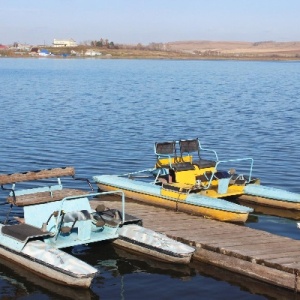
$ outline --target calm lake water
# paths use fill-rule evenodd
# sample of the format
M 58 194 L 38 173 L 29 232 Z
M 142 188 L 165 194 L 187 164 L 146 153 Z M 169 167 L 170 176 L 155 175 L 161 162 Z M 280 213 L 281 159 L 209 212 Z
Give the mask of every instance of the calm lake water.
M 220 159 L 254 157 L 254 175 L 261 178 L 261 183 L 300 193 L 299 177 L 300 163 L 300 106 L 299 102 L 300 62 L 195 61 L 141 60 L 53 59 L 15 59 L 1 58 L 0 63 L 0 106 L 1 110 L 0 129 L 0 173 L 9 173 L 71 165 L 76 168 L 77 176 L 92 179 L 92 175 L 125 173 L 152 167 L 155 160 L 153 144 L 159 141 L 199 137 L 203 146 L 217 150 Z M 213 299 L 295 299 L 294 293 L 287 293 L 220 269 L 194 263 L 186 267 L 174 267 L 127 254 L 106 245 L 84 246 L 73 249 L 74 254 L 98 268 L 100 272 L 88 291 L 78 291 L 44 281 L 4 260 L 0 259 L 0 299 Z M 246 226 L 298 239 L 300 234 L 293 219 L 254 214 Z M 1 206 L 1 216 L 7 212 L 8 206 Z M 1 192 L 1 203 L 5 200 L 5 193 Z

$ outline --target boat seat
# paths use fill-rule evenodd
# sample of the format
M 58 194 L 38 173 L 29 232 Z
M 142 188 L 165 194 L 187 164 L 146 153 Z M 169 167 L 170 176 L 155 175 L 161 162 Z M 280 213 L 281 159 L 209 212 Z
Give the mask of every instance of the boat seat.
M 90 220 L 91 218 L 91 214 L 86 210 L 82 210 L 78 211 L 74 211 L 65 213 L 63 218 L 63 222 L 67 223 L 70 222 L 81 221 Z
M 96 211 L 92 215 L 97 227 L 102 226 L 105 224 L 110 226 L 114 227 L 118 226 L 121 222 L 122 220 L 122 216 L 120 211 L 116 209 L 114 209 L 104 208 L 106 207 L 102 204 L 101 204 L 97 206 Z
M 205 182 L 210 180 L 213 174 L 212 172 L 204 172 L 204 174 L 198 175 L 197 175 L 195 179 L 198 180 L 202 181 L 200 182 Z
M 189 156 L 193 156 L 192 164 L 197 165 L 200 169 L 203 168 L 208 168 L 215 167 L 216 165 L 216 161 L 212 160 L 202 159 L 200 155 L 200 149 L 204 150 L 200 145 L 198 138 L 194 139 L 186 140 L 181 140 L 179 141 L 179 145 L 181 156 L 182 158 L 186 152 Z M 213 153 L 216 155 L 215 151 L 211 150 L 209 151 Z M 191 154 L 196 153 L 193 155 Z M 196 159 L 193 158 L 196 157 Z
M 231 178 L 231 184 L 240 185 L 245 185 L 249 180 L 249 176 L 234 174 Z
M 174 162 L 176 158 L 176 142 L 174 141 L 171 141 L 167 142 L 156 142 L 155 145 L 155 153 L 157 157 L 156 167 L 161 168 L 170 168 Z M 163 163 L 161 162 L 164 161 Z
M 85 195 L 87 192 L 83 190 L 71 189 L 64 189 L 60 190 L 51 191 L 43 192 L 39 192 L 31 194 L 27 194 L 14 197 L 12 196 L 7 197 L 7 202 L 15 204 L 17 206 L 25 206 L 29 205 L 45 203 L 50 202 L 61 200 L 66 197 Z
M 190 162 L 180 162 L 178 163 L 172 164 L 172 168 L 176 171 L 184 171 L 193 170 L 195 169 L 192 163 Z
M 160 163 L 159 168 L 170 168 L 177 172 L 182 171 L 194 170 L 195 169 L 194 165 L 190 162 L 178 162 L 178 163 L 166 164 L 161 164 Z
M 111 221 L 112 223 L 110 224 L 115 225 L 115 224 L 119 225 L 122 220 L 122 213 L 120 210 L 116 209 L 112 209 L 106 208 L 103 204 L 99 204 L 96 209 L 96 213 L 95 211 L 92 215 L 97 224 L 98 228 L 100 223 L 104 222 L 102 226 L 106 223 Z M 125 218 L 123 224 L 129 224 L 133 223 L 138 224 L 142 226 L 142 219 L 136 217 L 132 215 L 125 213 L 124 216 Z
M 158 155 L 174 155 L 176 154 L 176 150 L 175 148 L 176 142 L 174 141 L 169 141 L 167 142 L 156 142 L 155 145 L 155 153 Z
M 74 228 L 76 228 L 77 235 L 79 240 L 86 240 L 90 239 L 91 235 L 91 226 L 92 218 L 91 213 L 87 210 L 77 210 L 79 211 L 75 211 L 67 212 L 62 214 L 59 232 L 61 235 L 71 234 Z
M 181 171 L 194 170 L 194 167 L 190 161 L 184 161 L 181 157 L 177 157 L 176 150 L 176 143 L 175 141 L 171 141 L 169 142 L 165 142 L 155 143 L 155 152 L 157 156 L 157 160 L 156 167 L 161 168 L 170 168 L 174 170 L 175 171 Z M 160 159 L 164 157 L 164 160 Z M 164 163 L 161 162 L 164 161 Z
M 208 168 L 215 167 L 216 163 L 217 162 L 210 160 L 200 159 L 198 160 L 193 160 L 193 164 L 198 166 L 200 169 L 203 168 Z
M 2 232 L 3 234 L 11 237 L 22 242 L 26 242 L 29 238 L 40 237 L 47 236 L 51 235 L 51 233 L 47 231 L 43 231 L 43 230 L 34 226 L 27 224 L 17 224 L 13 225 L 6 225 L 2 227 Z
M 217 180 L 218 179 L 230 178 L 231 176 L 232 175 L 225 171 L 219 171 L 215 173 L 214 172 L 214 176 Z

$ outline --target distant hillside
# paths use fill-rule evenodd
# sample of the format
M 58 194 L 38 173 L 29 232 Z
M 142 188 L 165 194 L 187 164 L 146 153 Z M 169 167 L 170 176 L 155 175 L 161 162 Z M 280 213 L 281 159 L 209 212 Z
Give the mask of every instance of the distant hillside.
M 179 41 L 177 42 L 170 42 L 165 44 L 165 47 L 169 50 L 179 51 L 201 55 L 219 55 L 224 56 L 229 55 L 240 56 L 271 56 L 294 57 L 296 56 L 300 58 L 300 42 L 277 42 L 271 41 L 253 42 L 242 42 L 212 41 Z
M 117 44 L 112 47 L 103 46 L 80 45 L 77 47 L 50 47 L 43 46 L 41 49 L 47 50 L 52 53 L 49 58 L 57 57 L 82 58 L 91 56 L 86 53 L 97 53 L 97 59 L 124 58 L 137 59 L 135 58 L 154 59 L 193 59 L 197 60 L 210 59 L 220 60 L 223 59 L 246 60 L 300 60 L 300 42 L 283 42 L 265 41 L 252 43 L 250 42 L 206 41 L 176 41 L 178 42 L 160 43 L 152 43 L 146 46 L 141 44 L 133 45 L 125 45 Z M 0 48 L 0 57 L 40 57 L 39 53 L 28 50 L 20 50 L 13 47 L 8 49 L 9 48 Z

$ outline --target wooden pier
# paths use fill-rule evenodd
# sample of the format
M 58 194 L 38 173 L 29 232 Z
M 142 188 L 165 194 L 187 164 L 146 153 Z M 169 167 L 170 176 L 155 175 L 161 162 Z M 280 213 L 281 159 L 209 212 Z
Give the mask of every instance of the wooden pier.
M 172 211 L 164 208 L 156 207 L 133 201 L 127 199 L 125 209 L 126 213 L 131 214 L 142 219 L 144 227 L 163 233 L 170 237 L 195 247 L 196 251 L 193 257 L 193 261 L 199 261 L 232 271 L 269 284 L 296 292 L 300 292 L 300 241 L 285 237 L 279 236 L 266 232 L 249 228 L 244 226 L 221 222 L 190 215 L 185 213 Z M 116 208 L 121 209 L 121 201 L 101 199 L 101 203 L 110 208 Z M 95 207 L 99 202 L 100 200 L 93 200 L 91 204 Z

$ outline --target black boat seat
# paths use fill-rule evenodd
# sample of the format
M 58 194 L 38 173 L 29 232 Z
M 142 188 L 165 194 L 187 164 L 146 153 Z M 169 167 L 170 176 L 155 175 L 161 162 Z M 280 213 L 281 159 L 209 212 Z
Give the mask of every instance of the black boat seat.
M 192 163 L 188 162 L 182 162 L 178 163 L 172 164 L 172 168 L 176 171 L 184 171 L 193 170 L 195 169 Z
M 200 151 L 201 149 L 203 152 L 203 148 L 201 148 L 200 143 L 198 138 L 194 139 L 186 140 L 180 140 L 179 143 L 180 150 L 181 156 L 182 157 L 186 154 L 193 157 L 192 163 L 200 168 L 206 168 L 215 167 L 216 163 L 216 161 L 204 159 L 201 158 Z M 191 154 L 195 153 L 194 154 L 194 155 Z M 196 157 L 196 159 L 193 158 Z
M 63 222 L 67 222 L 65 223 L 79 221 L 90 220 L 91 218 L 91 217 L 90 213 L 86 210 L 82 210 L 80 211 L 74 211 L 65 213 L 65 214 L 63 218 Z
M 27 224 L 16 224 L 14 225 L 6 225 L 2 227 L 2 232 L 3 234 L 11 237 L 22 242 L 24 242 L 30 238 L 47 236 L 51 235 L 51 233 L 47 231 L 43 231 L 43 230 L 34 226 Z
M 195 169 L 191 162 L 189 161 L 185 161 L 181 158 L 183 157 L 178 157 L 176 153 L 176 143 L 175 141 L 171 141 L 169 142 L 165 142 L 155 143 L 155 152 L 157 156 L 157 164 L 156 162 L 157 167 L 164 168 L 170 168 L 174 170 L 175 171 L 184 171 L 193 170 Z M 161 158 L 168 158 L 168 162 L 163 163 L 161 162 Z
M 193 160 L 193 164 L 198 166 L 200 168 L 208 168 L 215 167 L 216 163 L 217 162 L 210 160 L 201 159 L 197 160 Z
M 116 209 L 112 209 L 106 208 L 103 204 L 99 204 L 96 209 L 96 212 L 92 213 L 92 218 L 93 216 L 94 221 L 96 221 L 96 226 L 99 226 L 103 221 L 103 225 L 108 222 L 108 223 L 111 222 L 111 225 L 119 225 L 122 220 L 122 212 Z M 142 226 L 142 219 L 136 217 L 132 215 L 125 213 L 124 216 L 125 218 L 123 224 L 138 224 Z

